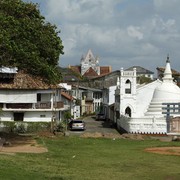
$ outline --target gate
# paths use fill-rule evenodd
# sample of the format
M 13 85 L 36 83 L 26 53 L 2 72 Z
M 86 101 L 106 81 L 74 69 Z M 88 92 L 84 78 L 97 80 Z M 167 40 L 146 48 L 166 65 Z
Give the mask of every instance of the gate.
M 166 114 L 167 129 L 167 133 L 180 133 L 180 117 L 172 118 L 171 120 L 171 115 L 178 114 L 180 114 L 180 103 L 163 103 L 164 106 L 166 106 L 161 109 L 163 110 L 162 114 Z

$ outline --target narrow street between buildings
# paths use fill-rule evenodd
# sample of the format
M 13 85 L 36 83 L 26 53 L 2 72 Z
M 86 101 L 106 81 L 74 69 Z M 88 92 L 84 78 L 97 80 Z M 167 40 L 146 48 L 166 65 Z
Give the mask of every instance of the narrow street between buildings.
M 83 135 L 88 134 L 93 134 L 97 136 L 110 136 L 115 137 L 120 136 L 119 132 L 113 127 L 112 127 L 110 123 L 106 121 L 97 121 L 95 118 L 95 117 L 88 116 L 83 119 L 86 125 L 86 130 L 84 131 L 70 131 L 70 134 L 76 135 L 81 134 L 79 135 L 85 134 Z

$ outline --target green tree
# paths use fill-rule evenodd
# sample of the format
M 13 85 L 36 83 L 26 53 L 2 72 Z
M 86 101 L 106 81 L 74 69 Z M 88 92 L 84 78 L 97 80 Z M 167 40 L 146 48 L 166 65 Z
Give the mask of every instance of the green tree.
M 72 118 L 71 113 L 70 111 L 66 111 L 64 114 L 64 119 L 67 120 Z
M 23 2 L 22 0 L 0 0 L 0 66 L 7 66 L 11 67 L 15 66 L 25 71 L 34 75 L 38 75 L 42 77 L 50 83 L 55 83 L 59 80 L 61 76 L 60 72 L 58 68 L 58 63 L 60 55 L 63 54 L 63 47 L 61 38 L 59 36 L 60 31 L 58 31 L 56 26 L 49 23 L 45 21 L 45 18 L 41 15 L 37 4 Z
M 138 78 L 137 76 L 137 81 L 139 84 L 143 84 L 143 83 L 147 84 L 153 81 L 148 77 L 143 76 L 139 76 Z

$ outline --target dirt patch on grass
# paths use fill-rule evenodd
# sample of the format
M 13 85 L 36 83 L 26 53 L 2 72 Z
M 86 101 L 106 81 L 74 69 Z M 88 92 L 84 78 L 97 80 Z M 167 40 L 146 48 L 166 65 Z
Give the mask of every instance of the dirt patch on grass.
M 3 143 L 1 143 L 0 149 L 0 153 L 3 154 L 7 154 L 24 153 L 43 153 L 48 152 L 47 148 L 43 146 L 38 144 L 37 141 L 32 137 L 34 136 L 26 135 L 15 135 L 17 134 L 11 135 L 7 134 L 2 137 L 1 135 L 1 141 L 3 141 Z
M 148 148 L 144 150 L 147 152 L 156 153 L 160 154 L 171 155 L 176 155 L 180 156 L 180 147 L 157 147 L 153 148 Z
M 86 132 L 82 134 L 81 137 L 87 138 L 91 137 L 89 138 L 110 138 L 115 139 L 113 138 L 118 139 L 127 139 L 140 140 L 144 140 L 144 138 L 145 136 L 138 134 L 122 134 L 122 135 L 118 133 L 104 133 L 96 132 L 92 133 Z
M 119 138 L 122 136 L 120 134 L 106 133 L 101 133 L 97 132 L 93 133 L 85 132 L 87 133 L 83 133 L 80 137 L 87 138 Z
M 125 139 L 140 140 L 144 140 L 144 138 L 145 136 L 138 134 L 122 134 L 122 135 L 118 133 L 102 133 L 96 132 L 92 133 L 86 132 L 87 133 L 83 133 L 80 137 L 87 138 L 104 138 L 119 139 Z

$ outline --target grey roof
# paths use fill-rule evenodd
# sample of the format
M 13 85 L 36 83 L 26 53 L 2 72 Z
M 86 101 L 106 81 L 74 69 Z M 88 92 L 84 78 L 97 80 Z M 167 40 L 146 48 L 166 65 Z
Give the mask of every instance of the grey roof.
M 90 90 L 88 91 L 98 92 L 102 92 L 102 90 L 94 88 L 91 88 L 82 86 L 78 86 L 79 89 Z
M 132 71 L 135 67 L 136 69 L 137 74 L 153 74 L 155 73 L 151 71 L 144 68 L 140 66 L 133 66 L 129 68 L 124 71 Z

